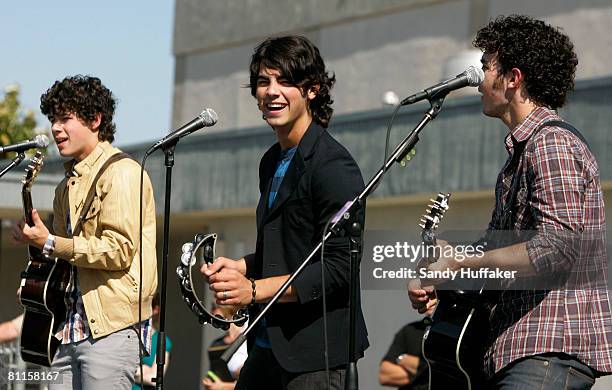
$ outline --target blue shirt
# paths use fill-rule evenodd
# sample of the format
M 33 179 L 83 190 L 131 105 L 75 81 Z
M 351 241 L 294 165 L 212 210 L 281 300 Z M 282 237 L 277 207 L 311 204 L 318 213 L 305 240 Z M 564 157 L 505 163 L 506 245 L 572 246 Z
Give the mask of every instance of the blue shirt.
M 275 173 L 273 177 L 268 200 L 268 208 L 270 209 L 273 207 L 275 199 L 283 180 L 284 176 L 297 149 L 297 146 L 291 148 L 281 151 L 281 152 Z M 257 346 L 264 348 L 272 348 L 266 331 L 266 321 L 264 316 L 261 321 L 257 333 L 255 342 Z

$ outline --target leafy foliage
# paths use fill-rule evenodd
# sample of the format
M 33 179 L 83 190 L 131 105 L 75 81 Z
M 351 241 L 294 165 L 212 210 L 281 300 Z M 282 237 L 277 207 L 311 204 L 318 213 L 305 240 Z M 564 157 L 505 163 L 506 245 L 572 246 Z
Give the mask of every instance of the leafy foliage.
M 49 133 L 45 130 L 41 131 L 36 128 L 36 123 L 35 112 L 31 109 L 23 111 L 19 99 L 19 93 L 20 89 L 18 85 L 14 84 L 5 88 L 4 95 L 0 101 L 0 145 L 7 145 L 29 139 L 33 138 L 37 133 Z M 0 153 L 0 158 L 10 158 L 14 156 L 14 153 Z

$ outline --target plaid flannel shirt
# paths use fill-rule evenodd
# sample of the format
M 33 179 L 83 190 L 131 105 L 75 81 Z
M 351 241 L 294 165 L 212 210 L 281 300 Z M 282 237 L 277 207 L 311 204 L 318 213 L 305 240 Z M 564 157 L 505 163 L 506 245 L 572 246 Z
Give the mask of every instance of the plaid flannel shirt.
M 558 127 L 546 126 L 533 134 L 544 122 L 561 119 L 551 110 L 540 106 L 506 136 L 505 144 L 509 157 L 498 177 L 496 188 L 496 203 L 489 229 L 494 230 L 499 224 L 504 204 L 507 200 L 515 168 L 510 164 L 517 143 L 527 142 L 519 163 L 521 168 L 519 189 L 514 208 L 513 232 L 532 231 L 536 233 L 526 243 L 528 255 L 538 277 L 547 278 L 565 274 L 558 288 L 525 290 L 509 289 L 502 292 L 491 314 L 492 338 L 485 357 L 485 370 L 490 377 L 517 359 L 546 352 L 563 352 L 576 357 L 599 372 L 612 372 L 612 321 L 607 283 L 607 259 L 605 247 L 605 212 L 597 162 L 587 146 L 568 130 Z M 579 240 L 563 239 L 564 235 L 580 236 Z M 584 236 L 596 238 L 584 241 Z

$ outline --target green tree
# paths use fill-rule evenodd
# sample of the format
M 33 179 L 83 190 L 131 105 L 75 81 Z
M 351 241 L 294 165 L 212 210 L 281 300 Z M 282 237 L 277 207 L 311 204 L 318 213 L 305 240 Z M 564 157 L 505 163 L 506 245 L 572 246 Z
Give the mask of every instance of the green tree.
M 49 133 L 45 130 L 41 131 L 36 128 L 36 123 L 35 112 L 30 109 L 24 111 L 19 100 L 19 85 L 15 84 L 5 88 L 4 95 L 0 101 L 0 145 L 6 145 L 33 138 L 38 133 Z M 0 158 L 12 158 L 16 153 L 0 153 Z

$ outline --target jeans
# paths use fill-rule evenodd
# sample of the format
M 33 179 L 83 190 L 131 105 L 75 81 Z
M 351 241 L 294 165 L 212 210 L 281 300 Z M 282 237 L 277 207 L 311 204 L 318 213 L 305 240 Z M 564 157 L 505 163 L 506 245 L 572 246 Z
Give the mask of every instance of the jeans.
M 131 390 L 139 358 L 139 343 L 137 333 L 131 328 L 126 328 L 94 341 L 91 336 L 85 340 L 76 343 L 60 345 L 52 364 L 51 371 L 58 371 L 62 383 L 49 385 L 50 390 Z
M 496 374 L 491 381 L 491 389 L 508 390 L 582 390 L 590 389 L 595 382 L 593 369 L 571 356 L 561 353 L 549 353 L 529 357 L 513 363 Z

